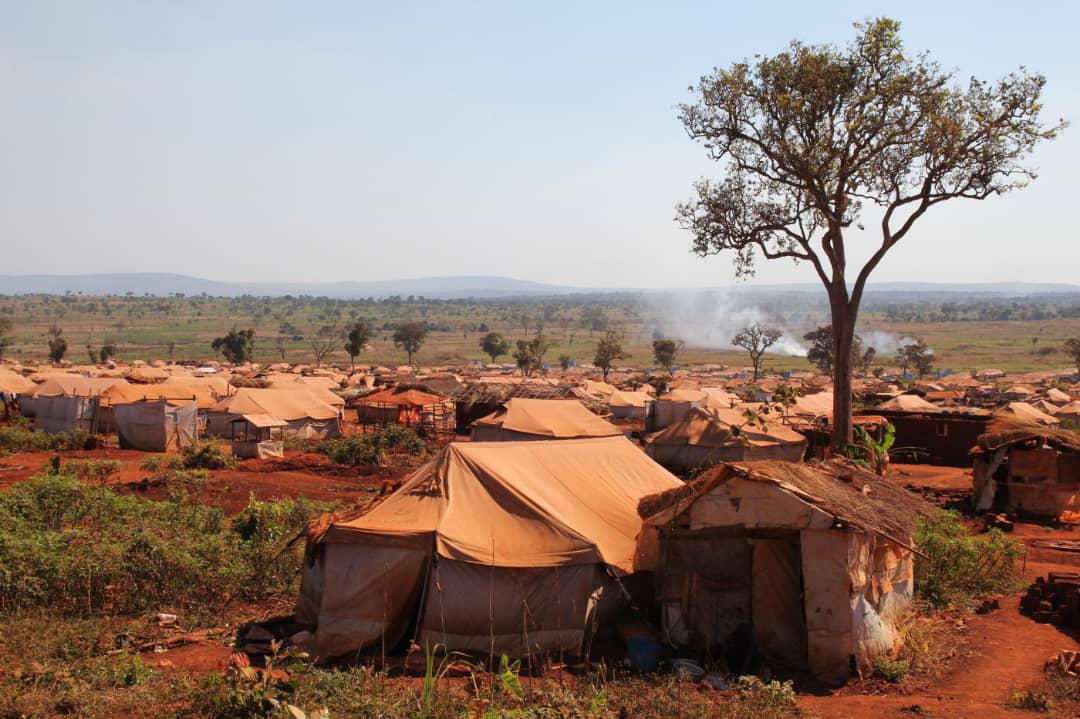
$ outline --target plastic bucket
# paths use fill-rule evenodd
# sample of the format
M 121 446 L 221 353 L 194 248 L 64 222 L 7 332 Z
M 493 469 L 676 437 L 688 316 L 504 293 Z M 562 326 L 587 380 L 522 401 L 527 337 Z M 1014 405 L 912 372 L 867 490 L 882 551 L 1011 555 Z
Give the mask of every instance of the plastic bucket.
M 627 649 L 629 661 L 634 669 L 645 672 L 655 671 L 659 664 L 661 645 L 655 640 L 647 636 L 632 636 L 627 638 Z

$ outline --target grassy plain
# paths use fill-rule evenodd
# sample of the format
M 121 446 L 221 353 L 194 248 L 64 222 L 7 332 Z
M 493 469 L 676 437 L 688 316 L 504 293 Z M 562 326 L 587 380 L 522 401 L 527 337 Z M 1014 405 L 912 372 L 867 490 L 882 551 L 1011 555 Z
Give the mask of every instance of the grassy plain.
M 60 327 L 68 343 L 67 361 L 82 363 L 105 342 L 116 343 L 118 360 L 147 359 L 203 360 L 215 358 L 209 342 L 232 327 L 256 329 L 256 361 L 313 362 L 312 337 L 323 333 L 339 334 L 356 319 L 366 319 L 377 328 L 374 340 L 357 361 L 362 364 L 404 364 L 407 355 L 392 344 L 392 333 L 398 322 L 425 321 L 431 330 L 415 361 L 425 366 L 488 360 L 479 348 L 480 339 L 487 330 L 497 331 L 511 341 L 534 336 L 540 326 L 551 343 L 545 359 L 555 367 L 561 354 L 589 363 L 606 328 L 623 332 L 628 356 L 620 364 L 639 367 L 652 366 L 651 343 L 656 333 L 668 332 L 662 312 L 631 297 L 472 301 L 342 301 L 323 298 L 274 298 L 23 296 L 0 298 L 0 315 L 13 321 L 12 343 L 4 356 L 29 363 L 46 361 L 49 327 Z M 1080 317 L 1005 321 L 889 321 L 884 313 L 865 312 L 859 330 L 864 336 L 921 337 L 936 351 L 936 367 L 962 371 L 993 366 L 1009 371 L 1058 369 L 1072 366 L 1060 347 L 1067 337 L 1080 337 Z M 679 359 L 683 365 L 710 363 L 739 366 L 747 364 L 746 354 L 728 346 L 708 346 L 688 342 Z M 799 312 L 797 324 L 785 322 L 786 313 L 776 311 L 770 322 L 797 337 L 826 318 Z M 768 354 L 767 367 L 778 370 L 808 368 L 805 357 Z M 327 361 L 343 366 L 349 363 L 341 339 Z M 879 348 L 879 365 L 894 365 L 891 350 Z M 513 362 L 508 354 L 497 361 Z

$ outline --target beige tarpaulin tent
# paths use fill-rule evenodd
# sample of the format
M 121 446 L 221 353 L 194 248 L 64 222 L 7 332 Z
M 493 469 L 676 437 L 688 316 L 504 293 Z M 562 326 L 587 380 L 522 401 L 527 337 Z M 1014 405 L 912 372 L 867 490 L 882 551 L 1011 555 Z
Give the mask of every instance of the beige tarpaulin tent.
M 1053 416 L 1059 420 L 1066 420 L 1071 422 L 1080 426 L 1080 399 L 1057 408 Z
M 51 434 L 68 432 L 78 429 L 93 433 L 101 430 L 101 409 L 99 397 L 60 395 L 33 397 L 33 415 L 35 428 Z
M 121 448 L 153 452 L 177 451 L 190 445 L 197 438 L 197 408 L 194 402 L 178 405 L 163 401 L 149 401 L 113 405 L 112 409 Z
M 339 413 L 336 408 L 320 400 L 303 386 L 295 389 L 268 389 L 240 388 L 235 394 L 222 400 L 207 411 L 207 434 L 218 436 L 229 436 L 229 421 L 246 414 L 264 414 L 284 420 L 288 423 L 284 434 L 308 437 L 340 437 Z
M 472 441 L 504 441 L 583 438 L 617 436 L 622 434 L 621 430 L 606 420 L 594 414 L 578 401 L 513 398 L 504 403 L 503 408 L 473 423 L 471 437 Z
M 1060 418 L 1045 413 L 1025 402 L 1009 402 L 1006 406 L 994 411 L 994 417 L 1019 422 L 1039 424 L 1051 428 L 1060 426 Z
M 671 471 L 682 472 L 705 468 L 724 461 L 762 460 L 771 459 L 798 461 L 802 459 L 807 444 L 804 436 L 781 424 L 770 422 L 751 424 L 743 412 L 737 409 L 708 409 L 699 407 L 691 410 L 687 417 L 646 439 L 645 445 L 646 453 Z
M 34 382 L 20 374 L 6 369 L 0 369 L 0 392 L 18 395 L 33 393 L 37 386 Z
M 878 405 L 875 409 L 879 410 L 890 411 L 919 412 L 935 412 L 943 410 L 940 406 L 932 404 L 921 397 L 913 394 L 903 394 Z
M 392 649 L 415 622 L 418 643 L 443 644 L 446 649 L 521 656 L 528 652 L 564 650 L 579 655 L 593 611 L 607 583 L 606 568 L 621 574 L 636 571 L 636 540 L 642 524 L 636 510 L 640 497 L 682 485 L 680 481 L 646 457 L 628 439 L 618 437 L 554 442 L 451 443 L 393 494 L 366 514 L 345 515 L 311 528 L 297 617 L 301 622 L 314 625 L 318 655 L 333 656 L 374 646 Z
M 189 386 L 208 387 L 219 399 L 227 396 L 235 391 L 226 377 L 218 376 L 193 376 L 177 375 L 166 379 L 163 384 L 167 385 L 174 384 Z
M 140 384 L 131 384 L 126 383 L 115 385 L 105 390 L 100 396 L 112 406 L 148 401 L 162 400 L 174 405 L 183 405 L 194 402 L 199 409 L 208 409 L 218 401 L 209 387 L 182 383 Z
M 613 416 L 619 418 L 643 418 L 647 416 L 654 400 L 652 396 L 646 392 L 640 391 L 616 390 L 608 395 L 606 402 Z
M 913 590 L 912 536 L 917 515 L 933 511 L 931 505 L 884 479 L 849 465 L 830 463 L 818 465 L 772 461 L 720 465 L 688 485 L 642 501 L 640 510 L 648 525 L 640 544 L 655 551 L 663 632 L 670 643 L 714 655 L 739 647 L 750 638 L 756 650 L 791 668 L 807 670 L 823 681 L 844 682 L 853 666 L 866 670 L 877 656 L 889 653 L 900 640 L 899 626 L 911 602 Z
M 38 426 L 51 432 L 69 431 L 77 427 L 91 431 L 111 431 L 111 412 L 101 412 L 101 405 L 108 402 L 97 402 L 98 398 L 112 386 L 129 384 L 124 380 L 116 378 L 89 378 L 78 375 L 52 375 L 40 385 L 31 395 L 20 398 L 20 411 L 24 416 L 37 418 L 38 413 L 44 411 L 48 418 Z M 61 400 L 65 397 L 73 400 L 79 398 L 83 399 L 94 398 L 94 403 Z
M 657 429 L 661 429 L 683 419 L 689 414 L 690 410 L 698 407 L 710 396 L 698 389 L 680 388 L 671 391 L 659 397 L 654 408 L 654 425 Z M 723 398 L 717 398 L 714 402 L 723 403 Z

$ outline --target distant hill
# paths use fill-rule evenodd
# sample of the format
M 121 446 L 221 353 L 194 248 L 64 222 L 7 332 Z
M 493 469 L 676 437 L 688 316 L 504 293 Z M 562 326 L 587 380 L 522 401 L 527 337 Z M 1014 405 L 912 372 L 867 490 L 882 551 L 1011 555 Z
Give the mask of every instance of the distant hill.
M 638 292 L 642 293 L 720 291 L 740 294 L 812 292 L 822 292 L 820 285 L 810 283 L 759 285 L 738 285 L 734 287 L 650 289 L 624 288 L 594 288 L 547 284 L 497 276 L 453 276 L 355 282 L 320 283 L 224 282 L 170 273 L 126 273 L 118 274 L 44 275 L 0 275 L 0 295 L 80 293 L 90 295 L 122 295 L 128 293 L 162 295 L 181 293 L 188 295 L 237 296 L 245 294 L 260 296 L 305 295 L 324 296 L 346 299 L 411 295 L 437 299 L 533 297 L 582 293 Z M 868 292 L 876 294 L 929 295 L 956 293 L 1008 296 L 1080 293 L 1080 285 L 1060 283 L 958 283 L 884 282 L 870 285 Z

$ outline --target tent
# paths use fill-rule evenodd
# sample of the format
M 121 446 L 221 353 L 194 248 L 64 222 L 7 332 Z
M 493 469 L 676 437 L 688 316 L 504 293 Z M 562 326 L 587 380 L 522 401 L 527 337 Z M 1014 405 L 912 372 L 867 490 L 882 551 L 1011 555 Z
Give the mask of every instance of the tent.
M 907 412 L 935 412 L 943 410 L 940 406 L 932 404 L 916 394 L 903 394 L 877 405 L 876 410 Z
M 1059 420 L 1066 420 L 1080 426 L 1080 399 L 1057 408 L 1054 413 L 1054 417 Z
M 315 627 L 315 652 L 324 658 L 373 647 L 389 650 L 410 634 L 420 644 L 442 644 L 447 650 L 522 656 L 530 652 L 561 651 L 580 656 L 600 601 L 611 593 L 608 575 L 634 573 L 639 530 L 638 501 L 646 495 L 680 486 L 681 482 L 639 451 L 628 439 L 617 437 L 557 442 L 452 443 L 407 479 L 401 488 L 369 511 L 329 517 L 309 530 L 297 620 Z
M 1062 405 L 1070 402 L 1070 395 L 1067 393 L 1055 387 L 1051 387 L 1046 392 L 1047 401 L 1056 405 Z
M 126 383 L 114 385 L 101 393 L 102 400 L 113 406 L 141 402 L 162 400 L 174 405 L 184 405 L 195 401 L 198 409 L 210 409 L 218 400 L 207 386 L 178 383 L 146 384 L 130 384 Z
M 1033 423 L 1052 428 L 1060 426 L 1060 418 L 1048 414 L 1025 402 L 1009 402 L 1006 406 L 994 411 L 995 418 L 1026 423 Z
M 382 390 L 362 397 L 355 402 L 358 413 L 360 423 L 390 424 L 399 424 L 407 426 L 434 425 L 441 421 L 445 422 L 453 413 L 453 402 L 443 396 L 404 386 L 399 386 Z
M 33 393 L 37 386 L 34 382 L 20 374 L 6 369 L 0 369 L 0 392 L 16 395 L 29 394 Z
M 273 389 L 241 388 L 234 394 L 216 403 L 207 412 L 207 435 L 229 436 L 229 421 L 246 414 L 264 414 L 286 421 L 285 435 L 292 436 L 329 438 L 341 436 L 339 413 L 336 408 L 323 402 L 304 387 L 293 389 Z
M 50 434 L 69 432 L 78 429 L 93 433 L 101 431 L 102 409 L 99 397 L 57 394 L 33 398 L 33 415 L 35 428 Z M 26 398 L 19 403 L 25 414 L 25 403 L 32 398 Z
M 475 441 L 507 441 L 569 439 L 618 436 L 622 434 L 621 430 L 606 420 L 594 414 L 578 401 L 512 398 L 499 410 L 474 422 L 472 426 L 471 439 Z
M 778 459 L 797 462 L 802 459 L 806 446 L 806 437 L 779 423 L 751 424 L 741 411 L 736 409 L 708 409 L 699 407 L 691 410 L 685 418 L 646 439 L 645 450 L 648 455 L 671 471 L 686 472 L 711 466 L 720 462 L 731 461 Z
M 111 416 L 102 416 L 100 409 L 101 403 L 95 401 L 108 389 L 117 385 L 128 385 L 125 380 L 117 378 L 89 378 L 78 375 L 52 375 L 36 388 L 31 395 L 20 397 L 20 411 L 24 416 L 37 418 L 38 412 L 45 411 L 49 418 L 38 426 L 51 432 L 61 432 L 80 427 L 89 431 L 108 431 L 111 427 Z M 94 398 L 94 403 L 57 400 L 62 397 L 87 399 Z
M 931 505 L 889 481 L 851 465 L 832 462 L 813 466 L 797 463 L 766 461 L 716 466 L 690 484 L 644 499 L 638 510 L 647 523 L 639 546 L 653 552 L 664 640 L 675 646 L 714 656 L 726 656 L 732 665 L 741 664 L 748 644 L 771 660 L 795 670 L 807 670 L 821 681 L 843 683 L 852 668 L 869 669 L 876 657 L 889 654 L 901 639 L 899 628 L 914 594 L 912 538 L 917 515 L 933 511 Z
M 683 419 L 689 414 L 690 410 L 698 407 L 710 395 L 695 389 L 675 389 L 659 397 L 654 410 L 654 420 L 655 428 L 661 429 Z M 712 401 L 723 404 L 723 397 Z
M 114 405 L 113 416 L 121 448 L 153 452 L 177 451 L 191 444 L 197 437 L 197 405 L 191 401 L 179 405 L 166 401 L 141 401 Z
M 636 391 L 616 390 L 608 395 L 606 402 L 614 417 L 623 419 L 632 418 L 645 418 L 648 414 L 654 400 L 651 395 L 643 391 Z

